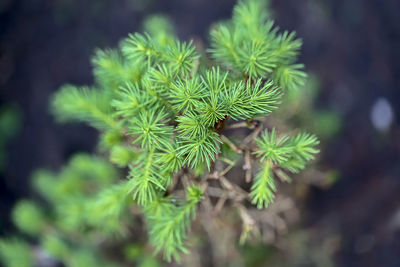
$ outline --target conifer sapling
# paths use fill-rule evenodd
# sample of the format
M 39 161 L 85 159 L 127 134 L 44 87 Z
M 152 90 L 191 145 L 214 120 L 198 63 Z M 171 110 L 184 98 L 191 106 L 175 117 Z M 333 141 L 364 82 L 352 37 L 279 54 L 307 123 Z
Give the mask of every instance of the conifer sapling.
M 128 169 L 126 178 L 107 187 L 87 201 L 91 208 L 81 219 L 76 216 L 76 206 L 70 203 L 60 207 L 60 211 L 72 219 L 61 224 L 66 229 L 80 225 L 86 221 L 93 226 L 107 222 L 104 227 L 111 231 L 118 231 L 118 221 L 127 204 L 139 206 L 145 219 L 150 241 L 156 251 L 162 251 L 167 260 L 179 259 L 181 252 L 189 252 L 185 242 L 192 223 L 204 198 L 209 196 L 209 181 L 214 178 L 224 190 L 231 188 L 231 194 L 243 194 L 240 198 L 233 197 L 231 203 L 237 201 L 263 209 L 271 204 L 278 189 L 278 183 L 275 176 L 277 171 L 296 173 L 305 168 L 306 164 L 319 151 L 316 147 L 318 140 L 314 135 L 302 132 L 294 133 L 282 133 L 274 128 L 266 128 L 264 123 L 267 116 L 279 107 L 284 93 L 289 90 L 301 90 L 307 76 L 297 59 L 302 43 L 293 32 L 281 31 L 271 22 L 264 1 L 241 1 L 234 7 L 232 19 L 214 26 L 210 34 L 210 48 L 205 51 L 197 49 L 193 42 L 182 42 L 177 39 L 170 25 L 164 21 L 159 27 L 147 27 L 147 32 L 131 34 L 115 49 L 97 50 L 92 61 L 94 70 L 95 84 L 91 87 L 68 85 L 64 86 L 53 96 L 51 108 L 58 121 L 82 121 L 98 129 L 102 133 L 100 143 L 109 153 L 110 161 L 117 166 Z M 244 169 L 251 170 L 241 173 L 243 182 L 252 182 L 249 191 L 232 189 L 247 183 L 229 181 L 230 170 L 240 164 L 245 165 Z M 61 247 L 54 253 L 63 254 L 65 249 Z M 26 212 L 37 212 L 32 208 L 25 207 Z M 58 198 L 57 194 L 48 194 L 48 198 Z M 56 236 L 46 242 L 57 242 Z M 27 231 L 36 231 L 38 226 Z
M 122 41 L 119 49 L 97 50 L 93 63 L 96 82 L 93 88 L 70 86 L 63 87 L 53 98 L 53 111 L 60 120 L 80 120 L 88 123 L 104 133 L 115 132 L 121 136 L 118 142 L 110 145 L 111 160 L 122 167 L 128 165 L 130 171 L 121 191 L 120 198 L 131 197 L 143 210 L 148 226 L 150 238 L 157 251 L 163 249 L 166 259 L 179 258 L 179 252 L 185 252 L 184 240 L 202 194 L 207 194 L 207 173 L 218 173 L 215 162 L 220 160 L 222 143 L 226 143 L 238 153 L 250 150 L 251 162 L 258 161 L 260 166 L 257 174 L 253 177 L 249 195 L 252 204 L 261 209 L 273 202 L 277 186 L 274 175 L 276 168 L 295 173 L 304 168 L 307 161 L 311 160 L 318 151 L 315 147 L 319 142 L 313 134 L 301 133 L 290 135 L 279 133 L 273 128 L 264 130 L 259 134 L 263 118 L 278 108 L 285 90 L 300 90 L 306 77 L 302 64 L 296 62 L 301 46 L 301 40 L 297 38 L 294 32 L 280 31 L 268 18 L 263 1 L 240 1 L 234 8 L 232 20 L 216 25 L 211 31 L 211 47 L 206 52 L 198 51 L 192 42 L 179 42 L 171 32 L 171 28 L 153 29 L 147 34 L 134 33 Z M 260 123 L 247 142 L 237 145 L 229 135 L 224 133 L 226 127 L 230 122 L 245 120 L 250 129 L 254 122 Z M 175 202 L 181 198 L 173 194 L 179 182 L 187 193 L 186 200 Z

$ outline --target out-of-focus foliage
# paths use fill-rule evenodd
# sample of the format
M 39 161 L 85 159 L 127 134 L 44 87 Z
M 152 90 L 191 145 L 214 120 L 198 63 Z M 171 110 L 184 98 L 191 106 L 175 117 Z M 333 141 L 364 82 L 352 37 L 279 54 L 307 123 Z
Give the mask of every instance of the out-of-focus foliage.
M 14 208 L 13 213 L 13 220 L 15 225 L 22 231 L 28 234 L 33 235 L 37 235 L 42 229 L 44 225 L 44 216 L 43 212 L 40 207 L 33 203 L 27 200 L 20 200 Z
M 0 258 L 6 266 L 15 267 L 27 267 L 32 266 L 33 260 L 33 255 L 31 249 L 29 245 L 23 241 L 16 239 L 5 239 L 0 241 Z
M 45 210 L 41 209 L 38 204 L 30 200 L 22 200 L 13 208 L 13 221 L 20 231 L 38 239 L 40 246 L 40 250 L 35 249 L 31 244 L 13 239 L 1 239 L 0 244 L 0 256 L 6 266 L 35 266 L 34 258 L 41 253 L 48 253 L 52 261 L 57 260 L 68 266 L 120 266 L 117 262 L 113 262 L 107 259 L 103 253 L 102 239 L 117 240 L 127 235 L 126 227 L 132 223 L 133 217 L 127 212 L 129 203 L 133 203 L 131 199 L 127 198 L 126 183 L 117 181 L 120 176 L 119 172 L 107 161 L 101 158 L 84 154 L 78 154 L 71 158 L 68 164 L 57 173 L 53 173 L 46 170 L 37 170 L 33 175 L 32 179 L 34 188 L 47 200 L 48 204 Z M 140 262 L 150 256 L 145 253 L 133 261 Z
M 320 85 L 318 79 L 315 75 L 311 75 L 301 90 L 294 90 L 288 91 L 285 95 L 285 99 L 282 104 L 280 109 L 274 114 L 275 120 L 287 121 L 295 127 L 302 127 L 314 132 L 320 138 L 324 141 L 335 137 L 338 135 L 342 127 L 342 121 L 343 119 L 339 113 L 333 109 L 324 108 L 322 109 L 315 107 L 314 103 L 317 101 L 319 95 Z

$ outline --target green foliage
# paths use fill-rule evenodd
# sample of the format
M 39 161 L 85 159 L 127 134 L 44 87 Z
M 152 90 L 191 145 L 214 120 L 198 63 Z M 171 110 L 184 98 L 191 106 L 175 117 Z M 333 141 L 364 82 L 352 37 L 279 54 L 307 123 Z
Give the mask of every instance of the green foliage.
M 164 248 L 164 255 L 169 262 L 173 256 L 178 261 L 180 252 L 188 252 L 184 245 L 184 241 L 186 237 L 188 229 L 192 220 L 194 219 L 196 212 L 196 205 L 202 198 L 202 190 L 196 186 L 190 186 L 186 196 L 186 201 L 178 204 L 178 206 L 171 203 L 167 203 L 159 204 L 159 212 L 154 212 L 153 207 L 149 208 L 147 212 L 148 223 L 150 228 L 150 241 L 155 247 L 157 252 Z
M 150 240 L 156 252 L 161 252 L 168 261 L 179 260 L 181 252 L 188 252 L 186 244 L 190 228 L 204 195 L 208 197 L 208 179 L 214 178 L 229 198 L 240 191 L 241 197 L 232 197 L 232 201 L 252 199 L 251 203 L 260 208 L 266 207 L 273 202 L 277 187 L 274 176 L 277 171 L 299 172 L 317 152 L 318 139 L 313 135 L 302 133 L 293 136 L 277 135 L 275 130 L 263 132 L 260 138 L 256 138 L 263 128 L 264 118 L 279 107 L 284 92 L 300 88 L 304 83 L 306 76 L 297 60 L 301 45 L 294 32 L 280 32 L 269 18 L 265 3 L 257 0 L 241 1 L 235 6 L 232 19 L 217 25 L 211 30 L 211 58 L 197 49 L 192 41 L 178 42 L 169 20 L 159 16 L 147 19 L 144 26 L 146 33 L 132 33 L 115 49 L 96 50 L 93 60 L 95 82 L 94 87 L 65 85 L 52 97 L 51 110 L 58 121 L 82 121 L 101 131 L 100 151 L 114 164 L 125 169 L 119 172 L 103 158 L 82 154 L 74 156 L 66 166 L 56 173 L 39 169 L 33 177 L 35 189 L 50 203 L 50 226 L 43 235 L 42 246 L 52 255 L 68 266 L 94 266 L 108 264 L 101 246 L 126 235 L 135 228 L 132 213 L 143 212 Z M 242 156 L 247 165 L 261 166 L 255 177 L 249 194 L 224 176 L 240 161 Z M 17 207 L 16 224 L 23 230 L 37 234 L 44 230 L 40 227 L 27 226 L 28 218 L 39 218 L 37 209 Z M 251 181 L 251 173 L 246 165 L 246 180 Z M 236 132 L 237 125 L 247 128 Z M 145 262 L 143 258 L 135 257 L 140 262 Z M 125 174 L 127 179 L 119 179 Z
M 196 64 L 196 61 L 199 57 L 192 42 L 187 43 L 185 42 L 182 43 L 178 41 L 176 41 L 173 46 L 169 46 L 166 52 L 163 56 L 164 57 L 168 67 L 175 73 L 180 73 L 187 78 L 191 73 L 193 69 Z
M 91 200 L 87 201 L 86 205 L 86 209 L 91 212 L 87 213 L 87 218 L 90 225 L 103 229 L 112 233 L 122 230 L 120 223 L 120 216 L 122 212 L 126 206 L 126 186 L 123 182 L 119 184 L 113 185 L 107 188 L 103 189 L 95 196 Z
M 226 109 L 227 111 L 227 107 L 223 104 L 225 104 L 223 101 L 213 94 L 210 94 L 210 95 L 205 103 L 204 103 L 200 106 L 200 110 L 203 114 L 202 115 L 204 125 L 208 127 L 211 127 L 220 120 L 223 120 L 227 114 Z
M 290 152 L 288 147 L 284 145 L 288 140 L 288 136 L 284 136 L 277 138 L 274 128 L 271 132 L 265 131 L 260 139 L 256 139 L 259 149 L 256 153 L 260 156 L 262 161 L 268 159 L 274 163 L 281 163 L 287 160 L 287 154 Z
M 11 239 L 9 240 L 0 240 L 0 258 L 5 265 L 11 267 L 28 267 L 33 266 L 32 261 L 33 263 L 33 254 L 28 244 L 22 241 L 15 239 Z
M 203 116 L 200 115 L 192 112 L 188 112 L 188 113 L 177 118 L 178 125 L 176 128 L 178 132 L 182 135 L 187 137 L 192 138 L 197 136 L 202 137 L 206 136 L 208 128 L 204 126 L 205 122 L 204 121 Z
M 13 211 L 13 221 L 20 230 L 35 237 L 40 239 L 41 249 L 40 253 L 45 252 L 61 262 L 66 266 L 100 266 L 115 266 L 100 255 L 100 247 L 92 247 L 93 242 L 100 244 L 102 240 L 124 234 L 125 219 L 131 220 L 130 216 L 122 215 L 130 201 L 127 197 L 126 183 L 115 183 L 118 174 L 114 167 L 106 160 L 102 158 L 85 154 L 77 154 L 70 159 L 69 163 L 56 173 L 45 170 L 37 170 L 33 176 L 33 186 L 50 204 L 45 214 L 35 202 L 26 200 L 19 201 Z M 32 254 L 34 250 L 33 245 L 14 240 L 1 240 L 0 245 L 0 257 L 7 266 L 36 266 L 34 258 Z
M 134 261 L 137 262 L 139 267 L 159 267 L 163 266 L 156 258 L 151 256 L 151 255 L 146 254 L 146 251 L 144 246 L 137 244 L 129 244 L 124 250 L 124 254 L 127 259 L 132 262 Z
M 171 101 L 173 105 L 176 110 L 184 113 L 196 110 L 202 104 L 202 100 L 205 96 L 205 90 L 200 81 L 196 76 L 196 78 L 181 80 L 183 79 L 178 79 L 174 85 L 173 83 L 172 90 L 173 97 Z
M 177 171 L 182 167 L 183 163 L 183 159 L 179 154 L 176 143 L 172 143 L 174 144 L 169 144 L 162 150 L 163 151 L 158 153 L 158 157 L 156 160 L 157 163 L 160 164 L 160 169 L 167 173 L 173 173 Z
M 317 113 L 316 113 L 312 122 L 315 131 L 321 139 L 324 138 L 329 138 L 333 137 L 338 134 L 342 127 L 342 123 L 340 114 L 336 111 L 326 110 L 322 110 Z
M 12 216 L 14 224 L 22 231 L 31 235 L 37 235 L 41 230 L 44 225 L 44 215 L 42 210 L 35 204 L 27 200 L 20 200 L 16 205 L 13 210 Z
M 165 190 L 165 187 L 163 185 L 163 181 L 166 177 L 162 177 L 158 166 L 153 163 L 156 161 L 154 150 L 152 150 L 148 153 L 141 156 L 135 164 L 131 165 L 131 170 L 129 176 L 130 179 L 127 185 L 128 192 L 133 194 L 133 199 L 137 201 L 138 204 L 145 206 L 153 201 L 156 197 L 159 191 Z
M 262 209 L 260 208 L 268 207 L 269 204 L 273 202 L 274 196 L 274 192 L 276 191 L 276 187 L 272 172 L 272 165 L 271 161 L 266 161 L 266 162 L 261 171 L 257 175 L 253 184 L 251 188 L 251 191 L 249 195 L 252 199 L 252 203 L 257 205 L 257 208 Z
M 146 111 L 139 114 L 139 116 L 133 126 L 129 129 L 129 133 L 135 136 L 136 138 L 134 142 L 140 143 L 142 149 L 160 148 L 167 145 L 169 143 L 173 130 L 171 126 L 165 125 L 164 121 L 166 120 L 167 114 L 160 110 L 156 112 L 156 110 L 152 110 L 148 112 Z
M 122 51 L 128 60 L 135 60 L 138 62 L 145 62 L 147 61 L 149 65 L 152 60 L 156 60 L 160 55 L 159 51 L 157 51 L 157 43 L 147 34 L 143 34 L 136 33 L 134 34 L 130 34 L 128 39 L 124 40 L 122 44 Z
M 148 94 L 142 91 L 138 83 L 130 84 L 132 83 L 126 83 L 125 85 L 120 87 L 120 91 L 118 93 L 119 98 L 112 100 L 112 106 L 117 110 L 116 115 L 122 116 L 128 118 L 137 115 L 141 111 L 148 109 L 146 108 L 151 108 L 157 105 L 155 99 L 151 98 Z
M 182 137 L 180 144 L 178 156 L 184 156 L 184 163 L 189 165 L 194 168 L 200 164 L 205 162 L 207 167 L 210 168 L 211 162 L 215 160 L 215 156 L 220 152 L 219 144 L 222 143 L 217 134 L 213 132 L 209 132 L 206 136 L 202 137 L 198 137 L 194 139 L 187 137 Z
M 305 67 L 304 66 L 303 64 L 295 64 L 291 65 L 282 65 L 276 68 L 275 73 L 274 71 L 273 77 L 280 85 L 281 86 L 285 88 L 291 88 L 296 89 L 301 87 L 304 86 L 307 75 L 301 70 Z
M 118 145 L 111 147 L 110 156 L 110 161 L 120 167 L 125 167 L 134 160 L 138 157 L 138 153 L 137 153 L 130 148 L 125 146 Z
M 104 50 L 97 49 L 92 61 L 94 68 L 94 75 L 98 84 L 102 87 L 110 90 L 115 91 L 122 85 L 128 82 L 132 82 L 132 83 L 140 81 L 142 75 L 144 70 L 143 66 L 134 64 L 130 64 L 124 59 L 119 51 L 110 49 Z
M 152 37 L 156 39 L 160 45 L 160 46 L 165 47 L 171 44 L 172 44 L 175 39 L 174 32 L 174 28 L 172 23 L 168 17 L 161 15 L 153 15 L 146 18 L 143 23 L 143 27 L 145 32 L 149 33 Z
M 62 259 L 67 258 L 70 252 L 70 250 L 63 240 L 58 236 L 54 234 L 49 234 L 42 238 L 42 239 L 41 243 L 44 249 L 52 256 L 57 259 Z
M 54 95 L 51 108 L 53 113 L 54 113 L 59 121 L 67 121 L 73 119 L 87 122 L 99 129 L 117 128 L 117 123 L 111 118 L 110 109 L 110 98 L 99 90 L 94 89 L 90 89 L 86 87 L 78 88 L 71 85 L 67 85 L 62 87 L 58 93 Z
M 299 64 L 293 64 L 296 60 L 300 50 L 302 43 L 300 39 L 296 39 L 294 32 L 288 32 L 278 33 L 278 28 L 274 26 L 272 21 L 268 19 L 268 15 L 265 11 L 265 1 L 254 0 L 242 1 L 234 8 L 233 20 L 227 22 L 221 23 L 211 31 L 211 47 L 210 51 L 215 60 L 236 73 L 244 73 L 252 78 L 265 77 L 273 78 L 282 89 L 297 89 L 304 84 L 306 74 L 302 71 L 303 65 Z
M 314 155 L 320 151 L 314 147 L 320 143 L 314 135 L 305 133 L 300 133 L 295 136 L 291 137 L 284 135 L 278 138 L 274 128 L 269 134 L 267 130 L 263 133 L 261 138 L 257 138 L 256 140 L 259 147 L 259 150 L 255 152 L 263 160 L 269 160 L 273 163 L 282 165 L 291 170 L 297 165 L 297 162 L 300 162 L 303 167 L 307 161 L 314 159 Z
M 314 147 L 319 144 L 318 140 L 314 135 L 305 133 L 300 133 L 294 137 L 290 138 L 288 144 L 288 148 L 290 148 L 291 152 L 289 156 L 287 161 L 281 163 L 281 166 L 293 172 L 297 172 L 305 168 L 305 165 L 307 161 L 314 159 L 314 155 L 320 151 Z
M 265 207 L 273 201 L 274 193 L 276 190 L 273 174 L 273 169 L 275 168 L 281 167 L 295 173 L 305 168 L 307 161 L 314 159 L 314 155 L 320 151 L 315 148 L 319 143 L 318 139 L 314 135 L 305 133 L 300 133 L 292 137 L 285 135 L 278 137 L 274 128 L 271 132 L 265 131 L 260 138 L 256 138 L 257 144 L 259 148 L 255 153 L 261 160 L 265 164 L 262 170 L 257 175 L 251 189 L 250 195 L 253 204 L 257 204 L 258 209 L 259 208 Z
M 108 149 L 114 146 L 120 145 L 121 144 L 123 140 L 123 136 L 121 132 L 117 130 L 113 129 L 115 130 L 111 130 L 107 131 L 101 135 L 100 143 L 100 147 L 105 148 L 103 149 Z
M 73 252 L 70 259 L 68 261 L 68 266 L 74 267 L 87 266 L 99 266 L 100 264 L 103 266 L 109 266 L 111 267 L 112 265 L 105 262 L 99 260 L 98 256 L 89 249 L 82 249 Z

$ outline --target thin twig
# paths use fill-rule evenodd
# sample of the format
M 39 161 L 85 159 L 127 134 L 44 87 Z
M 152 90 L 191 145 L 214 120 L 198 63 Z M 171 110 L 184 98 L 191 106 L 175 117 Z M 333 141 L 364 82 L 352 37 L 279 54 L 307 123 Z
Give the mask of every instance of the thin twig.
M 230 148 L 235 152 L 239 154 L 243 153 L 242 152 L 242 150 L 237 147 L 234 143 L 225 136 L 223 135 L 221 135 L 221 137 L 222 141 L 229 145 Z
M 234 184 L 233 184 L 223 176 L 220 176 L 219 178 L 219 182 L 220 180 L 222 186 L 230 191 L 235 191 L 240 199 L 249 199 L 248 193 L 240 187 Z
M 223 176 L 231 170 L 234 166 L 235 165 L 229 165 L 221 172 L 220 172 L 218 176 Z
M 223 157 L 220 157 L 220 160 L 228 164 L 228 165 L 223 171 L 218 173 L 218 176 L 223 176 L 228 172 L 235 166 L 236 162 Z
M 219 157 L 218 159 L 228 164 L 229 165 L 235 165 L 235 162 L 227 158 L 223 157 Z
M 209 179 L 219 179 L 220 175 L 219 175 L 218 171 L 213 171 L 215 172 L 211 173 L 206 177 Z
M 208 195 L 213 197 L 220 198 L 226 193 L 226 190 L 216 187 L 209 186 L 207 189 L 207 193 Z
M 245 128 L 248 128 L 248 126 L 247 122 L 243 121 L 241 122 L 240 122 L 228 125 L 224 128 L 227 130 L 228 129 Z
M 239 147 L 242 149 L 244 149 L 250 142 L 254 140 L 254 138 L 258 136 L 258 135 L 261 131 L 263 129 L 263 125 L 261 123 L 252 133 L 245 137 L 245 138 L 242 143 L 241 143 Z
M 214 212 L 212 211 L 214 210 L 210 199 L 208 195 L 206 193 L 202 201 L 201 202 L 202 206 L 203 206 L 205 211 L 208 213 Z
M 255 219 L 250 215 L 245 207 L 240 203 L 236 203 L 235 205 L 238 209 L 243 223 L 243 228 L 242 233 L 240 237 L 240 243 L 243 244 L 246 240 L 248 236 L 248 233 L 252 232 L 258 236 L 260 236 L 260 231 L 257 226 Z
M 256 223 L 254 219 L 248 212 L 246 208 L 240 203 L 235 203 L 235 205 L 238 209 L 241 217 L 244 223 L 248 225 L 255 225 Z
M 273 169 L 274 173 L 279 177 L 282 182 L 286 182 L 290 183 L 292 180 L 285 172 L 278 168 L 274 168 L 276 169 Z
M 251 163 L 250 152 L 249 150 L 245 150 L 245 154 L 244 158 L 245 164 L 244 163 L 243 168 L 245 171 L 245 179 L 246 183 L 249 183 L 251 181 L 252 171 L 252 167 Z
M 219 199 L 217 203 L 214 208 L 214 213 L 218 214 L 220 212 L 224 205 L 228 197 L 228 195 L 225 191 Z

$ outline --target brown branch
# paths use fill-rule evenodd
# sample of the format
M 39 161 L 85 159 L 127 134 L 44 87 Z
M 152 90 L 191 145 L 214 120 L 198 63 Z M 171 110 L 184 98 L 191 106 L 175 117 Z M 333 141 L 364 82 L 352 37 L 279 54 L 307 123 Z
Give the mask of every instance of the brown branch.
M 214 126 L 214 131 L 218 133 L 221 133 L 225 126 L 225 122 L 231 118 L 229 116 L 225 116 L 222 120 L 217 121 Z
M 228 145 L 235 153 L 242 154 L 242 150 L 238 148 L 235 144 L 224 135 L 221 135 L 221 140 L 227 144 L 228 144 Z
M 245 170 L 245 179 L 246 183 L 249 183 L 251 180 L 252 171 L 252 167 L 250 155 L 250 151 L 249 150 L 245 150 L 245 155 L 244 159 L 245 163 L 243 166 L 243 170 Z
M 252 133 L 245 137 L 245 138 L 241 144 L 240 144 L 239 148 L 244 149 L 250 142 L 254 140 L 254 138 L 258 136 L 258 135 L 261 131 L 263 129 L 263 125 L 261 123 Z
M 228 198 L 228 195 L 225 191 L 219 199 L 217 203 L 214 208 L 214 213 L 217 214 L 221 211 L 225 203 Z

